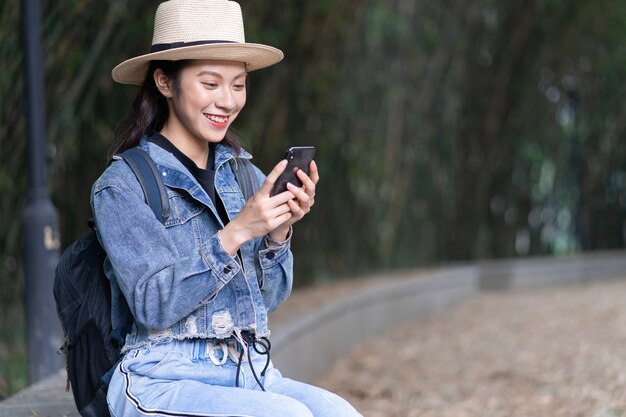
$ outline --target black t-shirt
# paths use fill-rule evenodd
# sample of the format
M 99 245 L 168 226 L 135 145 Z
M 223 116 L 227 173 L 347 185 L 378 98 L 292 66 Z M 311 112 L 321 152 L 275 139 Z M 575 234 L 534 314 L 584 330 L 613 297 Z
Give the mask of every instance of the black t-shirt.
M 147 140 L 155 144 L 174 155 L 190 172 L 203 188 L 211 199 L 225 225 L 229 220 L 222 202 L 215 190 L 214 180 L 215 176 L 215 145 L 212 143 L 209 144 L 209 154 L 207 162 L 206 169 L 199 168 L 196 164 L 165 137 L 158 132 L 154 132 Z

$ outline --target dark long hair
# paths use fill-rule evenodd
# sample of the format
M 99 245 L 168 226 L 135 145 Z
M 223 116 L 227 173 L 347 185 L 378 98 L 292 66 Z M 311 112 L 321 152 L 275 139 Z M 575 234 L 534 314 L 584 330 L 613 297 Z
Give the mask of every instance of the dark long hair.
M 130 110 L 117 126 L 114 133 L 114 139 L 109 151 L 109 158 L 137 145 L 143 136 L 148 136 L 157 131 L 161 130 L 169 115 L 167 100 L 160 92 L 156 86 L 153 75 L 155 70 L 159 68 L 173 81 L 174 99 L 178 99 L 180 95 L 180 72 L 190 63 L 189 59 L 179 61 L 151 61 L 144 80 L 137 95 L 133 101 Z M 232 148 L 238 154 L 241 149 L 240 139 L 234 130 L 230 127 L 221 143 Z

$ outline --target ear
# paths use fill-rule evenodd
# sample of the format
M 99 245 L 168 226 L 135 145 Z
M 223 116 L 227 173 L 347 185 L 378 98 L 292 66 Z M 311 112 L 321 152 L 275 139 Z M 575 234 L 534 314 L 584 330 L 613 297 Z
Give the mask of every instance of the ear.
M 173 96 L 173 92 L 171 86 L 173 81 L 165 74 L 161 68 L 157 68 L 153 74 L 154 81 L 157 88 L 161 93 L 161 94 L 167 98 L 171 98 Z

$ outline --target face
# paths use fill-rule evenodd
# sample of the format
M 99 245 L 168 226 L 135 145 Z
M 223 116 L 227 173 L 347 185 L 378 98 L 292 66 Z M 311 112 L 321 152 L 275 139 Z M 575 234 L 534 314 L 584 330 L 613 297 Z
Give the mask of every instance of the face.
M 245 87 L 247 74 L 243 63 L 220 61 L 198 60 L 193 62 L 181 70 L 178 90 L 174 80 L 170 79 L 158 68 L 154 74 L 156 84 L 162 94 L 168 98 L 169 114 L 168 119 L 161 132 L 172 141 L 177 142 L 184 147 L 193 146 L 205 146 L 209 142 L 216 143 L 222 141 L 228 129 L 246 103 L 246 91 Z

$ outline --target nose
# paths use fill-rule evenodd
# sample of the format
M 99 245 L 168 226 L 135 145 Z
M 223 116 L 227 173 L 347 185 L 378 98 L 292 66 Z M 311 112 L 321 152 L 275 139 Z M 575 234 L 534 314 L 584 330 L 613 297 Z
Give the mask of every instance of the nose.
M 230 88 L 224 87 L 219 89 L 220 91 L 216 99 L 216 103 L 217 107 L 221 108 L 228 111 L 232 111 L 236 106 L 236 101 L 234 96 L 234 92 Z

